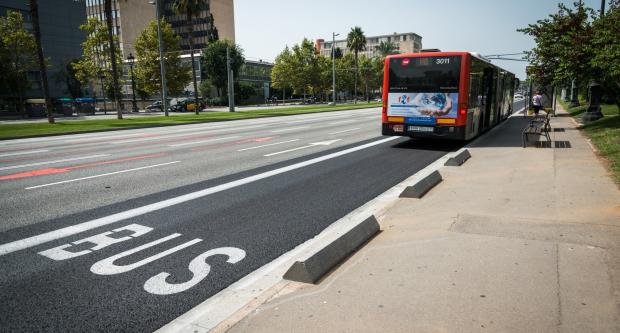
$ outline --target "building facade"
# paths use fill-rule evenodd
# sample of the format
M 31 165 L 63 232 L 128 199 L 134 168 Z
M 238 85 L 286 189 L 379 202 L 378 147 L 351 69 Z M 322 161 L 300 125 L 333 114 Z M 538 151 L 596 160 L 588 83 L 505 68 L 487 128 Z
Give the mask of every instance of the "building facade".
M 81 44 L 86 37 L 78 27 L 86 20 L 85 4 L 83 1 L 65 0 L 57 0 L 53 1 L 39 1 L 39 16 L 42 48 L 49 65 L 47 72 L 50 96 L 54 98 L 65 97 L 69 95 L 65 77 L 67 64 L 73 60 L 80 58 L 82 54 Z M 28 1 L 20 0 L 0 0 L 0 16 L 6 16 L 8 11 L 19 11 L 24 18 L 26 29 L 31 31 L 32 27 L 30 12 Z M 41 78 L 37 67 L 28 73 L 30 89 L 25 92 L 25 98 L 43 98 Z M 0 91 L 0 112 L 13 112 L 15 108 L 14 98 L 13 94 L 7 91 Z
M 271 93 L 270 89 L 271 83 L 271 70 L 275 67 L 273 63 L 268 62 L 261 60 L 246 60 L 244 64 L 239 71 L 239 79 L 240 85 L 242 84 L 252 88 L 251 94 L 248 90 L 247 96 L 242 96 L 242 101 L 246 103 L 262 103 L 271 97 Z
M 420 35 L 413 33 L 395 33 L 391 35 L 385 35 L 366 37 L 366 50 L 359 53 L 370 58 L 379 56 L 377 49 L 381 42 L 392 43 L 396 48 L 399 53 L 414 53 L 419 52 L 422 48 L 422 38 Z M 327 56 L 331 56 L 334 46 L 332 40 L 317 39 L 316 43 L 316 47 L 320 54 Z M 343 54 L 350 52 L 348 48 L 346 39 L 335 40 L 335 48 L 340 49 Z
M 120 47 L 124 60 L 131 53 L 135 55 L 134 42 L 151 21 L 156 20 L 156 8 L 154 1 L 120 0 L 112 0 L 113 14 L 113 23 L 116 27 L 114 33 L 119 36 Z M 211 0 L 209 10 L 202 11 L 193 20 L 194 36 L 194 48 L 198 50 L 205 47 L 216 30 L 218 38 L 235 41 L 234 14 L 234 0 Z M 189 50 L 188 29 L 188 23 L 184 14 L 178 15 L 174 12 L 173 7 L 174 0 L 159 0 L 162 11 L 162 15 L 173 27 L 174 32 L 182 37 L 181 46 L 184 50 Z M 94 17 L 104 20 L 104 0 L 86 0 L 87 17 Z

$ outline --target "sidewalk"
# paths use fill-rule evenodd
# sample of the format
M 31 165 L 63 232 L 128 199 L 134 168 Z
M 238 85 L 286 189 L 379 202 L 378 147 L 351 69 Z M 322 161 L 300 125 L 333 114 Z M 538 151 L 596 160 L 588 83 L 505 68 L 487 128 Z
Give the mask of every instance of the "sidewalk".
M 500 128 L 474 143 L 470 149 L 472 158 L 460 167 L 443 167 L 440 171 L 445 180 L 420 199 L 398 199 L 379 219 L 383 231 L 316 285 L 289 282 L 281 286 L 278 295 L 260 306 L 227 331 L 234 332 L 600 332 L 620 332 L 620 192 L 570 117 L 561 110 L 550 124 L 559 131 L 551 133 L 552 141 L 568 141 L 571 148 L 521 148 L 521 132 L 528 119 L 515 116 Z M 216 330 L 224 331 L 229 328 L 224 324 Z

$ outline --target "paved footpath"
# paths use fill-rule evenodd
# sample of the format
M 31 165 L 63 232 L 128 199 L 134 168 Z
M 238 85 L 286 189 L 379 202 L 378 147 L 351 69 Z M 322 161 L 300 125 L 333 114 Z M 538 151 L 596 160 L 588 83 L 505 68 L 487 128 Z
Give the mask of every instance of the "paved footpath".
M 620 332 L 620 192 L 572 119 L 561 111 L 558 117 L 552 119 L 552 141 L 568 141 L 571 148 L 521 148 L 521 132 L 528 118 L 514 117 L 482 139 L 473 143 L 470 149 L 472 158 L 460 167 L 445 167 L 440 169 L 445 180 L 421 199 L 399 199 L 379 217 L 383 231 L 344 263 L 316 285 L 287 282 L 279 285 L 272 298 L 251 311 L 238 322 L 230 319 L 215 330 L 235 332 L 599 332 Z

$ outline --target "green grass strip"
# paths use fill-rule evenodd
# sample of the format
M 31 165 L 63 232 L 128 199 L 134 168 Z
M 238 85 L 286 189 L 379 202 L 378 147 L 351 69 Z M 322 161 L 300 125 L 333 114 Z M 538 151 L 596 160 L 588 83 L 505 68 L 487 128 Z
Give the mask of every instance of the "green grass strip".
M 40 122 L 34 123 L 4 124 L 0 125 L 0 140 L 68 134 L 117 130 L 179 125 L 247 119 L 324 112 L 380 107 L 381 103 L 365 103 L 330 106 L 326 105 L 302 107 L 279 108 L 234 112 L 204 112 L 198 115 L 192 113 L 167 117 L 163 116 L 144 116 L 133 118 L 127 118 L 122 120 L 114 119 L 68 120 L 64 121 L 60 120 L 53 124 Z
M 613 177 L 616 183 L 620 185 L 620 119 L 618 105 L 605 104 L 600 106 L 604 117 L 598 120 L 585 124 L 580 127 L 589 138 L 600 154 L 610 162 L 609 166 Z M 565 102 L 558 99 L 564 108 L 568 112 L 579 121 L 581 121 L 581 117 L 587 109 L 587 104 L 582 102 L 583 105 L 572 108 Z

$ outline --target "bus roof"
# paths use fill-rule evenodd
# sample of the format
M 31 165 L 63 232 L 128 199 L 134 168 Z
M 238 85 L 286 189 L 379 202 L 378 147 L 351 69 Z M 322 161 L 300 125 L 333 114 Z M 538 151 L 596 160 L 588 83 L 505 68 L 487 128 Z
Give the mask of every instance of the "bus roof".
M 502 70 L 509 73 L 514 74 L 499 66 L 493 63 L 488 59 L 484 57 L 477 52 L 461 51 L 450 51 L 444 52 L 441 51 L 437 52 L 427 52 L 411 53 L 407 53 L 391 55 L 387 56 L 386 59 L 397 58 L 402 58 L 407 57 L 411 58 L 426 57 L 458 56 L 469 55 L 487 63 Z

